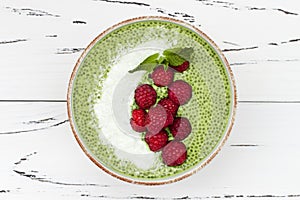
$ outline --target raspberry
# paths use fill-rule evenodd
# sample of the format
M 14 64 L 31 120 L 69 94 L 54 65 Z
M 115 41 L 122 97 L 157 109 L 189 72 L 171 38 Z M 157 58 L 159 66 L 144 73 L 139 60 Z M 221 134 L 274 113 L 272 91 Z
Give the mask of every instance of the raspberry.
M 171 113 L 172 112 L 167 111 L 163 106 L 159 105 L 150 108 L 148 114 L 147 123 L 146 127 L 149 132 L 153 133 L 157 133 L 166 127 L 173 123 L 173 117 Z
M 158 65 L 153 71 L 151 75 L 151 79 L 152 78 L 155 85 L 160 87 L 169 85 L 173 80 L 174 76 L 174 71 L 173 69 L 168 67 L 165 71 L 164 65 Z
M 178 72 L 182 73 L 183 72 L 189 68 L 189 61 L 184 61 L 181 65 L 177 66 L 169 66 L 171 67 Z
M 176 104 L 171 100 L 167 98 L 163 98 L 165 99 L 162 99 L 157 103 L 162 106 L 174 116 L 172 117 L 175 117 L 178 109 L 179 108 L 178 104 Z
M 146 131 L 146 127 L 144 126 L 140 126 L 132 119 L 130 119 L 130 124 L 133 130 L 137 132 L 145 132 Z
M 157 94 L 153 87 L 151 85 L 147 84 L 142 84 L 144 85 L 140 85 L 136 88 L 134 97 L 136 102 L 139 107 L 143 109 L 147 109 L 151 107 L 151 106 L 155 104 L 156 100 Z
M 191 133 L 192 129 L 191 125 L 188 119 L 184 117 L 177 117 L 176 119 L 175 117 L 173 124 L 169 127 L 172 134 L 176 140 L 182 140 L 184 139 Z
M 167 118 L 166 121 L 164 125 L 164 129 L 165 128 L 172 124 L 174 119 L 174 118 L 171 112 L 167 111 L 166 110 L 167 114 Z
M 132 119 L 131 117 L 130 122 L 132 129 L 136 131 L 137 132 L 142 132 L 146 131 L 146 126 L 145 128 L 146 122 L 146 116 L 147 114 L 145 110 L 141 109 L 136 109 L 132 111 Z
M 173 102 L 177 104 L 182 105 L 186 103 L 191 99 L 192 95 L 192 87 L 186 82 L 182 80 L 177 80 L 171 84 L 168 89 L 168 98 L 172 100 Z
M 170 142 L 163 148 L 162 153 L 162 158 L 164 163 L 169 166 L 177 166 L 183 164 L 187 157 L 187 152 L 186 147 L 182 142 L 176 141 L 174 141 L 174 140 Z
M 168 140 L 168 135 L 166 131 L 165 130 L 161 130 L 161 131 L 156 134 L 155 134 L 148 132 L 147 132 L 145 136 L 145 140 L 149 147 L 151 151 L 156 152 L 160 150 L 167 144 Z

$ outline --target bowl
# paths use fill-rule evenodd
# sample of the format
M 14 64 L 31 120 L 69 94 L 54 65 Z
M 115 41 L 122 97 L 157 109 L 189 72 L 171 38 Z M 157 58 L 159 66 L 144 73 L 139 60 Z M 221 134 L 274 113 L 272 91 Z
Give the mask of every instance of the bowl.
M 170 18 L 158 16 L 146 16 L 127 20 L 114 25 L 103 32 L 90 43 L 79 58 L 75 66 L 70 79 L 67 96 L 68 115 L 72 131 L 79 145 L 90 160 L 107 173 L 121 180 L 131 183 L 146 185 L 157 185 L 176 182 L 193 174 L 208 164 L 216 155 L 224 144 L 230 133 L 233 126 L 237 103 L 236 96 L 236 89 L 233 74 L 225 57 L 215 43 L 205 34 L 197 28 L 185 22 Z M 160 99 L 169 98 L 170 85 L 160 87 L 155 84 L 152 72 L 158 65 L 165 66 L 164 70 L 172 69 L 174 74 L 174 81 L 180 80 L 190 85 L 192 97 L 182 104 L 179 100 L 176 104 L 180 104 L 176 118 L 185 117 L 190 121 L 191 132 L 184 138 L 178 139 L 172 132 L 170 127 L 165 128 L 169 140 L 167 145 L 177 140 L 186 147 L 186 156 L 182 163 L 173 164 L 167 163 L 162 154 L 167 151 L 165 146 L 156 152 L 151 151 L 145 138 L 145 132 L 141 133 L 133 130 L 130 123 L 132 110 L 142 107 L 135 100 L 135 92 L 137 87 L 142 84 L 148 84 L 156 91 L 157 99 L 151 108 L 144 108 L 150 116 L 150 109 L 155 106 Z M 190 67 L 182 72 L 177 70 L 179 65 L 187 61 Z M 184 92 L 183 99 L 187 96 Z M 150 130 L 147 125 L 146 130 Z

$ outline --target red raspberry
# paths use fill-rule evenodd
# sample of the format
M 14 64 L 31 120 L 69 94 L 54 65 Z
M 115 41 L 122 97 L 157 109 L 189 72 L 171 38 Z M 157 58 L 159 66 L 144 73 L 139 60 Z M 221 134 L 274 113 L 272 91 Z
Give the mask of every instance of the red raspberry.
M 176 119 L 175 117 L 173 124 L 169 127 L 172 134 L 176 140 L 182 140 L 184 139 L 191 133 L 192 129 L 191 125 L 188 119 L 184 117 L 177 117 Z
M 152 107 L 150 108 L 148 114 L 147 123 L 146 127 L 149 132 L 153 133 L 157 133 L 166 127 L 173 123 L 173 118 L 172 114 L 168 111 L 162 106 L 160 105 L 156 105 L 158 106 Z
M 165 99 L 161 99 L 158 103 L 160 105 L 164 107 L 167 111 L 171 112 L 171 113 L 173 116 L 174 118 L 176 115 L 177 111 L 179 107 L 179 105 L 175 103 L 171 100 L 167 98 L 163 98 Z
M 168 135 L 166 131 L 165 130 L 161 130 L 161 131 L 156 134 L 155 134 L 148 132 L 147 132 L 145 136 L 145 140 L 149 147 L 151 151 L 156 152 L 160 150 L 167 144 L 168 140 Z
M 187 157 L 187 152 L 186 147 L 182 142 L 176 141 L 174 141 L 174 140 L 170 142 L 163 148 L 162 153 L 162 158 L 164 163 L 169 166 L 177 166 L 183 164 Z
M 130 124 L 133 130 L 137 132 L 145 132 L 146 131 L 146 127 L 144 126 L 140 126 L 132 119 L 130 119 Z
M 151 107 L 151 106 L 155 104 L 156 100 L 157 94 L 155 90 L 151 85 L 147 84 L 142 84 L 144 85 L 140 85 L 136 88 L 134 97 L 136 102 L 139 107 L 143 109 L 147 109 Z
M 145 128 L 146 122 L 146 116 L 147 114 L 145 110 L 141 109 L 136 109 L 132 111 L 132 119 L 131 117 L 130 122 L 132 129 L 136 131 L 137 132 L 145 132 L 146 130 L 146 126 Z
M 153 71 L 151 75 L 151 79 L 152 78 L 155 85 L 160 87 L 169 85 L 173 80 L 174 76 L 174 71 L 173 69 L 168 67 L 165 71 L 164 65 L 158 65 Z
M 182 80 L 177 80 L 171 84 L 168 89 L 168 98 L 172 100 L 173 102 L 177 104 L 182 105 L 186 103 L 191 99 L 192 95 L 192 87 L 186 82 Z
M 184 61 L 181 65 L 177 66 L 169 66 L 171 67 L 178 72 L 182 73 L 183 72 L 189 68 L 189 61 Z

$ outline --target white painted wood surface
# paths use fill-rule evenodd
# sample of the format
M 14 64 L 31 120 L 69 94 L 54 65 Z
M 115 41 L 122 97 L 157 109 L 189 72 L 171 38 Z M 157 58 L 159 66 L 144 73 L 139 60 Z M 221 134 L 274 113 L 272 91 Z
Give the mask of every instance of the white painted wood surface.
M 104 0 L 47 1 L 1 0 L 0 5 L 0 134 L 0 199 L 157 199 L 300 199 L 300 133 L 300 2 L 296 0 L 283 1 L 247 0 L 240 1 L 226 0 L 175 0 L 138 0 L 134 1 Z M 68 81 L 74 65 L 81 52 L 93 38 L 110 26 L 120 21 L 142 15 L 154 15 L 171 16 L 191 23 L 205 32 L 220 46 L 231 65 L 237 82 L 239 103 L 236 122 L 230 138 L 221 152 L 209 165 L 195 175 L 185 180 L 165 186 L 149 187 L 133 185 L 116 180 L 100 170 L 84 155 L 73 137 L 67 120 L 66 109 L 66 93 Z

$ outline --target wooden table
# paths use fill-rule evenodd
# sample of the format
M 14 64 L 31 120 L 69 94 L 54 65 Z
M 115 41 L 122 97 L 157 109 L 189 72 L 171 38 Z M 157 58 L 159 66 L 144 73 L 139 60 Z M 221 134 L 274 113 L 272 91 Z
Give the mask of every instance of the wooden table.
M 126 0 L 82 0 L 46 1 L 32 0 L 28 1 L 0 0 L 0 7 L 0 137 L 0 199 L 53 199 L 184 199 L 300 199 L 300 8 L 300 1 L 224 0 L 166 0 L 162 1 L 154 0 L 134 1 Z M 236 79 L 239 102 L 235 126 L 229 139 L 219 155 L 206 167 L 195 175 L 180 182 L 163 186 L 149 187 L 129 184 L 118 180 L 108 175 L 99 169 L 86 157 L 73 137 L 66 114 L 66 94 L 69 78 L 75 63 L 83 50 L 97 35 L 110 26 L 123 20 L 143 15 L 156 15 L 173 17 L 190 23 L 198 27 L 213 39 L 222 50 L 230 63 Z

